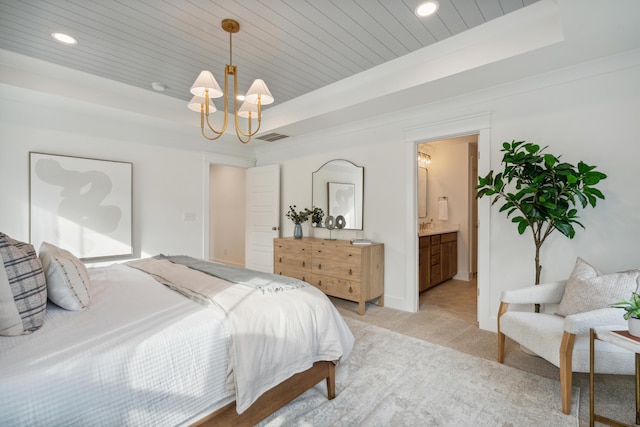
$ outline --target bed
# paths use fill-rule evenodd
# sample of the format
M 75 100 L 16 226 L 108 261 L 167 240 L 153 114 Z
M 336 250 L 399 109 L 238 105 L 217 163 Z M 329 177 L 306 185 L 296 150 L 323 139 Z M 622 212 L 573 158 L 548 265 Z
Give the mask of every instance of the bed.
M 59 275 L 79 276 L 74 290 L 65 296 L 77 305 L 72 310 L 46 300 L 41 325 L 30 333 L 0 337 L 0 425 L 253 425 L 319 382 L 326 380 L 328 398 L 335 396 L 335 364 L 347 357 L 353 346 L 353 336 L 343 319 L 325 295 L 308 284 L 291 279 L 280 280 L 241 268 L 225 279 L 204 271 L 218 265 L 187 257 L 157 257 L 103 267 L 85 269 L 67 252 L 55 247 L 40 248 L 40 258 L 30 255 L 33 269 L 40 260 L 47 287 L 58 281 L 51 270 L 53 264 Z M 6 240 L 0 232 L 0 255 L 5 267 L 0 273 L 0 287 L 12 281 Z M 58 289 L 47 293 L 61 304 Z M 0 289 L 0 304 L 6 303 L 6 294 Z M 0 333 L 3 320 L 0 315 Z

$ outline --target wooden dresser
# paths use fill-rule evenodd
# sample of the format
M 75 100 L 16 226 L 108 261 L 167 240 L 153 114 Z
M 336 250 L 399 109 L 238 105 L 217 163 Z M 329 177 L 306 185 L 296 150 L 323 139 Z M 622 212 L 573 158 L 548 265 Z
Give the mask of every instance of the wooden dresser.
M 358 314 L 365 315 L 365 302 L 377 298 L 379 307 L 384 305 L 384 245 L 380 243 L 373 243 L 369 245 L 352 245 L 348 240 L 330 240 L 315 238 L 295 239 L 291 237 L 274 239 L 274 273 L 289 276 L 303 280 L 315 286 L 326 294 L 359 303 Z
M 430 288 L 451 278 L 457 274 L 457 232 L 447 232 L 449 233 L 436 234 L 419 237 L 419 287 L 421 292 Z

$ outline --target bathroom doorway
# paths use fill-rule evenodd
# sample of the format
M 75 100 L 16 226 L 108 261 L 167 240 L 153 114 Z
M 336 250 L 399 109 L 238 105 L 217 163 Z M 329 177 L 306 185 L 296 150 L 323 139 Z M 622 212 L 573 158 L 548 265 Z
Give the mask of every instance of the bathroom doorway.
M 478 171 L 478 134 L 426 142 L 417 144 L 417 156 L 422 158 L 422 167 L 427 168 L 428 180 L 426 203 L 426 216 L 423 211 L 417 214 L 419 234 L 428 234 L 440 231 L 450 233 L 453 229 L 457 234 L 456 272 L 452 279 L 448 279 L 439 284 L 429 288 L 419 294 L 419 310 L 430 305 L 440 309 L 450 307 L 454 316 L 460 317 L 461 313 L 456 311 L 462 309 L 468 318 L 471 310 L 477 325 L 477 298 L 478 232 L 477 228 L 478 216 L 476 190 Z M 428 159 L 428 164 L 424 164 L 424 158 Z M 421 189 L 418 185 L 419 198 Z M 420 266 L 420 253 L 418 262 Z

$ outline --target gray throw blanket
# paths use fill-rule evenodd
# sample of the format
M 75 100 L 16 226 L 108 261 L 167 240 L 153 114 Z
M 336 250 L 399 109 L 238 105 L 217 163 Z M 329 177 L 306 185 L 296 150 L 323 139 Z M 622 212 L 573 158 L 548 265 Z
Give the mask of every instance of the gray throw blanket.
M 235 284 L 240 284 L 252 287 L 263 292 L 279 292 L 309 286 L 306 282 L 301 281 L 297 279 L 265 272 L 260 272 L 239 267 L 222 264 L 203 260 L 187 256 L 179 255 L 171 256 L 161 254 L 153 257 L 154 259 L 163 260 L 167 260 L 173 263 L 183 265 L 190 268 L 222 279 Z

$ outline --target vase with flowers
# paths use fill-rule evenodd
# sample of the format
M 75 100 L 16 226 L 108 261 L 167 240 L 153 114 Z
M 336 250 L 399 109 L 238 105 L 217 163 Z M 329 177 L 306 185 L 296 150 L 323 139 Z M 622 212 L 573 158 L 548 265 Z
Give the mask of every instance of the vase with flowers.
M 296 211 L 296 205 L 290 205 L 289 210 L 286 214 L 287 218 L 293 221 L 295 225 L 294 228 L 294 238 L 299 239 L 303 237 L 302 229 L 301 224 L 307 221 L 312 212 L 308 209 Z

